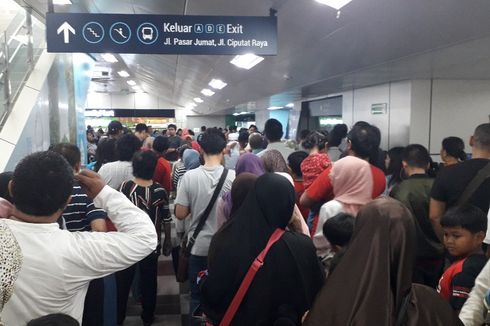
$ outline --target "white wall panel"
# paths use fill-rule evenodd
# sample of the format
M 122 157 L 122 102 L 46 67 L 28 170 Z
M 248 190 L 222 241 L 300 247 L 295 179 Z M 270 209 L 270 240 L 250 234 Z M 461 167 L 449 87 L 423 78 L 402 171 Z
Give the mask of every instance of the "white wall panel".
M 199 128 L 204 125 L 204 126 L 209 127 L 225 127 L 225 116 L 223 115 L 218 115 L 216 116 L 187 116 L 186 119 L 186 124 L 185 126 L 190 129 Z
M 137 109 L 141 108 L 144 109 L 157 109 L 158 107 L 158 98 L 147 93 L 135 93 L 134 96 L 134 108 Z
M 489 122 L 490 108 L 490 81 L 478 80 L 434 80 L 432 94 L 432 111 L 430 141 L 430 149 L 431 153 L 435 153 L 439 152 L 443 138 L 449 136 L 456 136 L 462 138 L 466 144 L 466 151 L 470 153 L 469 138 L 473 133 L 476 126 L 482 123 Z
M 116 109 L 134 109 L 135 105 L 134 94 L 121 95 L 117 94 L 112 94 L 111 96 L 110 94 L 111 102 L 111 107 L 109 108 Z
M 429 149 L 430 127 L 431 94 L 431 80 L 413 80 L 411 88 L 411 106 L 410 119 L 409 142 L 411 144 L 420 144 Z
M 388 146 L 384 148 L 390 148 L 396 146 L 403 146 L 407 145 L 409 141 L 409 137 L 411 109 L 411 81 L 404 81 L 406 82 L 391 83 L 390 86 L 389 119 L 389 129 Z

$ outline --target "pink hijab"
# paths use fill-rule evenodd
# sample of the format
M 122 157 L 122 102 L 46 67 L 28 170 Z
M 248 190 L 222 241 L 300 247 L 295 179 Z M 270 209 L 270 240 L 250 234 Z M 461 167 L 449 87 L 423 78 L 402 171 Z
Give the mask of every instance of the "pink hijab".
M 334 199 L 342 204 L 345 212 L 356 216 L 360 208 L 372 200 L 372 193 L 374 184 L 370 165 L 368 162 L 353 156 L 347 156 L 334 163 L 330 176 L 331 181 L 334 193 Z

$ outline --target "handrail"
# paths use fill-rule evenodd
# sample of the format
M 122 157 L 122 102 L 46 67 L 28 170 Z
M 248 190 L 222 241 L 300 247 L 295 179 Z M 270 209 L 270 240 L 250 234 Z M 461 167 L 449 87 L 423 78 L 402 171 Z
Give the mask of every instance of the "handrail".
M 4 96 L 1 104 L 0 102 L 0 130 L 2 129 L 10 113 L 12 106 L 30 75 L 34 67 L 39 55 L 35 55 L 35 44 L 37 49 L 43 49 L 45 46 L 44 26 L 33 17 L 31 8 L 25 8 L 19 7 L 21 10 L 13 19 L 2 36 L 2 45 L 0 48 L 0 62 L 1 66 L 0 79 L 3 89 L 0 93 Z M 32 23 L 35 19 L 35 24 Z

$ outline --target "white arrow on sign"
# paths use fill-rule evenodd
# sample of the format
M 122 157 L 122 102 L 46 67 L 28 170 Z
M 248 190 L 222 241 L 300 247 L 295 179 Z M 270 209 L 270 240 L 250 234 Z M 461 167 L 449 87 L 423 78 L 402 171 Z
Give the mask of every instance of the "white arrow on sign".
M 70 42 L 69 38 L 69 34 L 70 32 L 74 34 L 74 35 L 76 34 L 75 30 L 69 23 L 65 21 L 57 30 L 57 34 L 59 35 L 62 31 L 64 34 L 64 43 L 67 44 Z

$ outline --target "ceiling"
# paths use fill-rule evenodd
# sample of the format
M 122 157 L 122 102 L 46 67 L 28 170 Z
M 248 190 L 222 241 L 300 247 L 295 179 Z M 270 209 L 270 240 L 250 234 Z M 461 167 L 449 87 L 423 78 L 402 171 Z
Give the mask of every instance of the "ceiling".
M 330 94 L 354 88 L 407 79 L 435 78 L 468 79 L 490 79 L 490 0 L 354 0 L 342 9 L 338 19 L 336 10 L 311 0 L 89 0 L 73 0 L 73 6 L 56 6 L 55 12 L 212 15 L 268 15 L 270 7 L 276 9 L 278 18 L 278 55 L 269 57 L 250 70 L 239 69 L 229 63 L 233 56 L 147 55 L 121 54 L 119 63 L 114 65 L 100 64 L 113 70 L 109 79 L 95 84 L 95 91 L 126 92 L 130 86 L 114 72 L 124 68 L 129 71 L 144 91 L 159 96 L 171 106 L 186 106 L 196 95 L 206 100 L 194 110 L 202 114 L 238 111 L 264 109 L 269 106 L 282 106 L 293 101 Z M 206 98 L 199 93 L 212 78 L 219 78 L 228 83 L 227 87 Z M 41 16 L 47 9 L 47 0 L 16 0 L 34 8 Z

